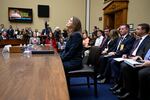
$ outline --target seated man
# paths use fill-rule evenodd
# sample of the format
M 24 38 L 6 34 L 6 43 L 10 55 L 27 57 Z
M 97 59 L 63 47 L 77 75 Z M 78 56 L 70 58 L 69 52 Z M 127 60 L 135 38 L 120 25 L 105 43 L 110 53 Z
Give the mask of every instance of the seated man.
M 144 27 L 149 25 L 145 24 L 139 24 L 136 30 L 137 39 L 136 40 L 134 43 L 132 48 L 130 52 L 128 53 L 130 54 L 123 54 L 123 56 L 121 57 L 126 58 L 128 55 L 128 57 L 135 56 L 141 56 L 143 59 L 145 55 L 146 54 L 150 47 L 150 46 L 149 44 L 147 44 L 150 40 L 150 36 L 149 36 L 147 31 L 144 31 L 148 29 L 147 28 L 145 29 Z M 116 82 L 118 79 L 118 77 L 120 73 L 120 63 L 122 62 L 118 62 L 114 60 L 113 60 L 109 63 L 111 63 L 110 65 L 111 69 L 110 67 L 111 71 L 111 76 Z
M 150 92 L 146 92 L 150 90 L 150 85 L 149 87 L 150 81 L 150 61 L 148 61 L 147 64 L 149 67 L 144 69 L 139 72 L 139 98 L 142 100 L 149 100 L 150 98 L 150 93 L 149 95 Z
M 141 100 L 148 100 L 150 99 L 150 95 L 148 91 L 150 90 L 150 83 L 149 85 L 150 79 L 150 50 L 149 50 L 144 59 L 143 61 L 142 58 L 143 57 L 137 56 L 132 58 L 135 60 L 139 59 L 144 63 L 140 65 L 136 65 L 135 68 L 134 68 L 130 66 L 124 65 L 126 64 L 120 64 L 124 67 L 122 67 L 123 77 L 124 90 L 122 89 L 123 90 L 122 93 L 119 94 L 122 94 L 117 96 L 121 99 L 129 98 L 133 97 L 131 98 L 137 98 L 135 99 L 139 98 Z
M 103 83 L 106 81 L 104 80 L 109 80 L 111 74 L 110 71 L 110 63 L 112 59 L 113 61 L 113 58 L 120 57 L 124 54 L 127 54 L 131 49 L 134 42 L 135 38 L 130 35 L 129 34 L 129 25 L 125 24 L 124 24 L 120 26 L 120 32 L 119 30 L 121 37 L 119 37 L 116 44 L 114 44 L 115 46 L 114 50 L 113 50 L 110 52 L 109 52 L 107 56 L 103 55 L 102 54 L 99 58 L 99 62 L 97 66 L 100 76 L 101 74 L 100 81 L 97 82 Z
M 141 65 L 142 67 L 138 66 L 134 68 L 127 64 L 123 62 L 120 67 L 121 67 L 121 71 L 120 71 L 121 73 L 120 78 L 121 76 L 120 81 L 121 79 L 124 80 L 119 82 L 124 82 L 121 84 L 125 84 L 123 86 L 123 89 L 120 90 L 120 93 L 117 93 L 119 98 L 128 98 L 126 97 L 133 95 L 131 96 L 136 97 L 137 94 L 138 96 L 138 92 L 139 88 L 138 88 L 140 84 L 137 83 L 140 83 L 138 78 L 142 78 L 141 77 L 140 73 L 144 73 L 143 72 L 142 70 L 146 70 L 145 67 L 144 67 L 147 62 L 148 59 L 149 61 L 149 56 L 148 56 L 150 53 L 149 48 L 150 50 L 150 45 L 148 44 L 150 41 L 150 36 L 148 35 L 149 29 L 149 24 L 139 24 L 137 30 L 138 32 L 136 33 L 140 33 L 141 38 L 142 36 L 141 43 L 138 47 L 140 49 L 134 49 L 137 50 L 135 54 L 138 52 L 140 52 L 141 57 L 137 56 L 136 57 L 132 57 L 132 59 L 135 59 L 140 58 L 140 59 L 144 58 L 145 63 L 142 65 Z M 144 100 L 146 99 L 141 99 Z M 148 50 L 148 54 L 147 52 Z M 144 55 L 146 54 L 146 56 Z M 139 76 L 138 74 L 139 72 Z M 147 98 L 146 100 L 148 100 Z M 147 42 L 144 42 L 145 41 Z M 144 57 L 145 56 L 145 59 Z
M 136 67 L 140 67 L 144 68 L 142 69 L 138 72 L 139 86 L 139 96 L 138 96 L 140 100 L 150 100 L 150 92 L 147 91 L 150 91 L 150 57 L 149 55 L 148 60 L 144 60 L 144 63 L 141 65 L 140 65 Z M 150 49 L 149 52 L 150 54 Z
M 1 35 L 0 36 L 0 40 L 4 40 L 8 39 L 8 35 L 6 31 L 3 31 Z

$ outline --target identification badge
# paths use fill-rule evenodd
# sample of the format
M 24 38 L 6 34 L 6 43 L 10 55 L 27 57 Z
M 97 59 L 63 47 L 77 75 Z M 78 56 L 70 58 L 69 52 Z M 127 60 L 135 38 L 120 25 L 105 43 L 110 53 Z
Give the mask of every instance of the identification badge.
M 121 50 L 125 49 L 124 48 L 124 44 L 121 44 L 120 49 Z

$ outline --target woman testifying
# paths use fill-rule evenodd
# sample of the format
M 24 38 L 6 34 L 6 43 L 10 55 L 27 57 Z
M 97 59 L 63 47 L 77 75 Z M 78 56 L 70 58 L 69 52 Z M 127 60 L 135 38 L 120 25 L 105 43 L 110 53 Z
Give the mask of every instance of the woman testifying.
M 76 17 L 71 17 L 68 21 L 66 25 L 69 35 L 69 38 L 66 44 L 66 46 L 64 50 L 61 55 L 61 58 L 64 66 L 65 72 L 66 72 L 79 69 L 83 66 L 81 66 L 82 64 L 82 51 L 83 49 L 82 42 L 81 29 L 82 31 L 81 24 L 80 20 Z

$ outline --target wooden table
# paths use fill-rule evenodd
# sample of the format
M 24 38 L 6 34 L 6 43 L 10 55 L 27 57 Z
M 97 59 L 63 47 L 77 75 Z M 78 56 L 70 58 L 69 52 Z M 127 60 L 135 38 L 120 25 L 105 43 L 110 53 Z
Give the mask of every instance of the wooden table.
M 0 51 L 0 100 L 69 100 L 69 96 L 66 81 L 62 63 L 60 58 L 58 54 L 57 53 L 53 54 L 37 54 L 29 56 L 27 56 L 21 53 L 4 53 L 3 55 Z
M 9 44 L 14 45 L 26 44 L 24 40 L 18 39 L 9 39 L 5 40 L 0 40 L 0 47 L 4 47 L 4 46 Z

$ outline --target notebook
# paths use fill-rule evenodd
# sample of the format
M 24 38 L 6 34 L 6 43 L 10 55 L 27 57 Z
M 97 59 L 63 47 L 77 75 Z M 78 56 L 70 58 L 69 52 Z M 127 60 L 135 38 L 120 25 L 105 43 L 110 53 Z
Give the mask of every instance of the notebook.
M 124 59 L 124 62 L 128 64 L 133 67 L 136 67 L 136 65 L 140 65 L 144 63 L 145 62 L 138 62 L 132 59 Z
M 132 59 L 124 59 L 124 62 L 128 64 L 133 67 L 136 67 L 136 65 L 140 65 L 144 63 L 145 62 L 141 60 L 137 61 L 136 61 Z M 149 49 L 144 58 L 144 60 L 150 60 L 150 49 Z

